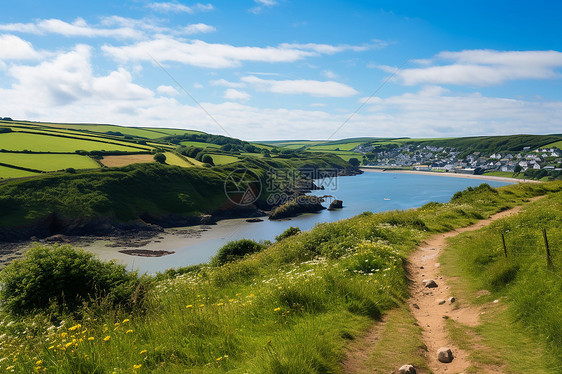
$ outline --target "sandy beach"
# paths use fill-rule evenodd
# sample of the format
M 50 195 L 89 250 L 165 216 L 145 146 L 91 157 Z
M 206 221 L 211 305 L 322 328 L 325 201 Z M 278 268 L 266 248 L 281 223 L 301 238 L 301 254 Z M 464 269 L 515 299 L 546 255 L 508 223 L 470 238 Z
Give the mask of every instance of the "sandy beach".
M 456 173 L 434 172 L 427 171 L 405 170 L 389 170 L 374 168 L 362 167 L 361 170 L 365 172 L 392 173 L 412 174 L 427 175 L 448 177 L 459 178 L 478 179 L 485 180 L 492 180 L 505 182 L 522 183 L 540 183 L 540 181 L 534 180 L 522 179 L 505 177 L 491 176 L 482 175 L 466 174 Z

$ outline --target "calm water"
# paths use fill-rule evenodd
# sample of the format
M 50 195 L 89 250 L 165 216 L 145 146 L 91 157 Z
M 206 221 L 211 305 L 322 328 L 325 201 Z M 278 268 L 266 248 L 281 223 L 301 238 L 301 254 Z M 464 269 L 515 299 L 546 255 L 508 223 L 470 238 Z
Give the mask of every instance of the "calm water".
M 167 237 L 159 243 L 153 243 L 143 248 L 174 250 L 175 254 L 157 258 L 145 258 L 118 254 L 115 248 L 101 249 L 90 249 L 103 259 L 114 259 L 127 264 L 129 268 L 151 273 L 165 270 L 169 268 L 208 262 L 218 249 L 228 241 L 246 238 L 257 240 L 272 240 L 290 226 L 296 226 L 303 230 L 308 230 L 318 223 L 335 221 L 357 215 L 365 211 L 378 212 L 397 209 L 407 209 L 420 206 L 432 201 L 441 202 L 448 202 L 453 194 L 470 186 L 477 186 L 484 182 L 494 187 L 510 184 L 505 182 L 411 174 L 375 173 L 367 172 L 358 176 L 338 178 L 333 191 L 328 185 L 325 191 L 314 191 L 313 193 L 320 196 L 329 194 L 343 201 L 345 209 L 303 215 L 286 221 L 266 221 L 255 223 L 248 223 L 243 219 L 222 221 L 195 239 L 191 238 Z

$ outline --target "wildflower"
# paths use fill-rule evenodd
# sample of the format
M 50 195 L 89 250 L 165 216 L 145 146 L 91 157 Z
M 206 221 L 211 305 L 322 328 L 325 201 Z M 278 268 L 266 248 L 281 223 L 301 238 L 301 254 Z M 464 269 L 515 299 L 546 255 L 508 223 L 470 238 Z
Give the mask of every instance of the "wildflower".
M 94 339 L 94 337 L 88 337 L 88 341 L 93 341 Z
M 104 341 L 106 341 L 110 340 L 111 337 L 110 336 L 106 336 L 104 339 Z
M 137 364 L 139 365 L 133 365 L 133 369 L 136 369 L 134 370 L 139 369 L 142 367 L 142 364 Z
M 73 343 L 74 342 L 70 342 L 66 344 L 65 347 L 66 348 L 70 347 Z
M 140 354 L 143 355 L 141 354 L 146 354 L 147 352 L 147 350 L 145 349 L 143 350 L 142 350 L 138 353 Z
M 42 365 L 43 361 L 42 360 L 38 360 L 36 363 L 36 366 L 38 366 Z
M 204 304 L 200 304 L 199 307 L 204 307 Z
M 69 328 L 69 331 L 74 331 L 82 327 L 81 324 L 77 324 Z
M 121 322 L 124 323 L 130 322 L 130 319 L 125 319 Z
M 282 310 L 280 309 L 282 308 L 278 307 L 273 310 L 276 312 Z
M 126 331 L 126 335 L 127 334 L 133 333 L 133 331 L 134 330 L 130 329 Z
M 193 307 L 193 305 L 189 304 L 191 305 L 187 305 L 186 308 L 188 309 Z
M 51 350 L 55 348 L 55 346 L 53 345 L 49 347 L 48 350 Z
M 218 358 L 215 360 L 218 361 L 222 360 L 223 357 L 222 356 Z
M 217 306 L 222 306 L 225 304 L 221 302 L 222 303 L 218 303 Z
M 61 332 L 61 337 L 64 338 L 65 338 L 69 335 L 65 332 L 63 332 L 62 334 Z
M 252 293 L 248 296 L 252 297 L 256 296 Z

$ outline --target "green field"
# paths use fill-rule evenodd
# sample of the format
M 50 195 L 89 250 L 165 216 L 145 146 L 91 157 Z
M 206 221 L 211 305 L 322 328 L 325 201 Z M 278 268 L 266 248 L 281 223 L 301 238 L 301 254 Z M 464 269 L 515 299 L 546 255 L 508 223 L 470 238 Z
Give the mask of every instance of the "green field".
M 211 154 L 211 156 L 215 165 L 223 165 L 232 163 L 240 161 L 241 160 L 237 157 L 225 155 Z
M 18 178 L 39 175 L 37 174 L 32 172 L 16 169 L 11 168 L 3 166 L 0 165 L 0 179 Z
M 196 164 L 191 164 L 185 160 L 174 153 L 170 152 L 165 152 L 164 154 L 166 157 L 166 162 L 167 164 L 172 165 L 184 167 L 192 167 L 197 165 L 197 164 L 201 165 L 199 164 L 202 164 L 195 160 Z
M 350 142 L 352 143 L 336 144 L 321 145 L 313 146 L 312 146 L 308 149 L 313 150 L 336 151 L 336 148 L 342 151 L 349 151 L 364 143 L 360 142 Z
M 192 147 L 209 148 L 220 148 L 220 146 L 216 144 L 200 142 L 192 141 L 184 141 L 180 143 L 183 146 L 187 147 L 194 146 Z
M 559 142 L 556 142 L 546 145 L 540 148 L 547 148 L 556 147 L 560 149 L 562 149 L 562 141 L 557 141 Z
M 8 133 L 0 134 L 0 149 L 15 151 L 19 151 L 28 150 L 34 152 L 74 152 L 78 150 L 93 151 L 105 150 L 108 151 L 119 151 L 138 152 L 139 150 L 132 147 L 85 140 L 51 136 L 46 136 L 38 134 L 32 134 L 12 132 Z
M 87 156 L 83 156 L 74 154 L 31 154 L 9 153 L 0 153 L 0 163 L 8 164 L 22 167 L 44 171 L 54 171 L 68 168 L 83 169 L 88 169 L 97 168 L 100 166 L 94 160 Z

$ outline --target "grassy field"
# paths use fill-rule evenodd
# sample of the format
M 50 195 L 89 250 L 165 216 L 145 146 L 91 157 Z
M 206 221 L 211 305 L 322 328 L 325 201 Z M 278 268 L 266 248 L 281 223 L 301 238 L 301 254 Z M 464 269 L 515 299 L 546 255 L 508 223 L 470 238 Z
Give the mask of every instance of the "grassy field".
M 397 211 L 374 214 L 366 213 L 350 219 L 316 226 L 313 230 L 289 237 L 257 253 L 219 267 L 196 266 L 161 275 L 155 279 L 144 309 L 131 312 L 94 305 L 83 310 L 83 316 L 62 316 L 51 323 L 48 313 L 21 317 L 4 316 L 0 332 L 6 334 L 0 355 L 9 359 L 0 361 L 0 370 L 27 372 L 46 370 L 61 373 L 81 372 L 212 373 L 319 373 L 342 372 L 342 360 L 348 345 L 362 336 L 364 330 L 380 319 L 382 314 L 402 304 L 408 294 L 408 281 L 403 266 L 405 257 L 428 235 L 465 225 L 548 190 L 560 190 L 562 184 L 512 185 L 495 190 L 485 186 L 461 192 L 448 204 L 431 203 L 417 210 Z M 396 331 L 418 334 L 420 329 L 412 325 L 411 315 L 401 313 L 387 325 L 389 335 Z M 394 370 L 404 362 L 390 363 L 387 350 L 394 345 L 384 339 L 380 353 L 372 357 L 374 363 L 379 359 Z M 419 341 L 412 340 L 399 346 L 403 355 L 418 350 Z
M 101 161 L 102 164 L 108 167 L 121 167 L 126 166 L 137 163 L 149 163 L 154 162 L 154 155 L 150 154 L 132 154 L 130 155 L 123 155 L 105 156 Z
M 342 151 L 350 151 L 360 145 L 364 143 L 360 142 L 351 142 L 349 143 L 339 144 L 321 145 L 317 145 L 309 147 L 310 150 L 321 150 L 336 151 L 336 149 L 338 149 Z
M 192 147 L 209 148 L 220 148 L 220 146 L 216 144 L 200 142 L 190 141 L 183 141 L 185 142 L 181 142 L 180 144 L 187 147 L 194 146 Z
M 117 145 L 72 138 L 67 138 L 51 136 L 45 136 L 38 134 L 33 134 L 12 132 L 8 133 L 0 134 L 0 149 L 15 151 L 19 151 L 28 150 L 34 152 L 74 152 L 78 150 L 93 151 L 103 150 L 110 151 L 121 151 L 138 152 L 139 149 L 123 145 Z
M 8 164 L 22 167 L 44 171 L 54 171 L 68 168 L 83 169 L 87 169 L 98 168 L 99 166 L 94 160 L 87 156 L 83 156 L 74 154 L 29 154 L 7 153 L 0 153 L 0 163 Z
M 15 169 L 7 167 L 0 165 L 0 179 L 18 178 L 34 176 L 38 175 L 39 174 L 35 173 L 23 170 Z
M 487 365 L 494 360 L 507 363 L 505 372 L 526 373 L 547 373 L 560 372 L 562 368 L 562 278 L 559 273 L 562 268 L 562 217 L 560 213 L 562 206 L 562 193 L 558 192 L 529 205 L 520 214 L 500 220 L 479 231 L 463 234 L 451 240 L 450 247 L 441 258 L 443 272 L 457 280 L 452 285 L 453 291 L 478 304 L 486 304 L 498 299 L 500 304 L 495 311 L 488 312 L 483 324 L 474 330 L 452 324 L 449 330 L 464 340 L 467 350 L 471 351 L 477 364 Z M 551 250 L 552 265 L 548 267 L 542 229 L 546 229 Z M 482 288 L 491 291 L 491 295 L 474 299 L 475 293 Z M 508 256 L 504 256 L 501 237 L 502 233 L 506 240 Z M 487 349 L 483 349 L 482 342 L 486 344 Z
M 234 156 L 224 155 L 212 154 L 213 161 L 215 165 L 224 165 L 240 161 L 240 159 L 239 158 Z
M 542 146 L 545 148 L 558 147 L 556 148 L 562 149 L 562 141 L 557 141 L 559 142 L 556 142 Z
M 170 165 L 173 165 L 183 167 L 188 167 L 199 166 L 202 164 L 197 161 L 192 159 L 189 161 L 193 160 L 194 162 L 198 164 L 191 163 L 180 157 L 174 153 L 170 152 L 165 152 L 166 159 L 166 163 Z

